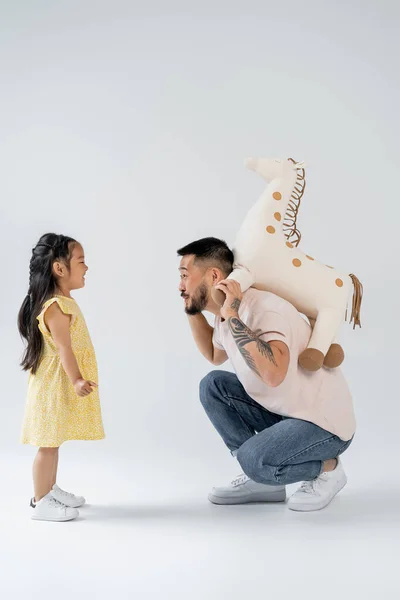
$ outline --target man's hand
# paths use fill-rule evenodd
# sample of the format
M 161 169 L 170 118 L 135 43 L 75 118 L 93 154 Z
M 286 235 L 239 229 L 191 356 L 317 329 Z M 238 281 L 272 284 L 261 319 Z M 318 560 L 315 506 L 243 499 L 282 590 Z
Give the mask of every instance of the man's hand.
M 92 381 L 83 379 L 84 378 L 79 378 L 74 384 L 74 388 L 77 395 L 81 397 L 86 396 L 88 396 L 93 390 L 93 389 L 98 387 L 96 383 Z
M 215 287 L 215 288 L 220 290 L 226 294 L 226 298 L 224 303 L 221 309 L 221 317 L 226 320 L 232 317 L 238 317 L 238 313 L 239 309 L 243 296 L 240 285 L 238 282 L 232 279 L 226 279 L 219 282 Z

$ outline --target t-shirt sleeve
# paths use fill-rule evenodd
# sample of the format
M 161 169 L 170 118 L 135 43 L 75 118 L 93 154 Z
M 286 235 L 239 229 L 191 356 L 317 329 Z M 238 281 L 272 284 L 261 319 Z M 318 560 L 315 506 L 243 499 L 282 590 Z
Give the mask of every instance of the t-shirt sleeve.
M 219 334 L 219 331 L 220 319 L 216 317 L 214 324 L 214 328 L 212 340 L 213 345 L 218 349 L 223 350 L 224 350 L 224 347 L 222 346 Z
M 290 350 L 292 343 L 292 332 L 289 321 L 279 313 L 273 311 L 257 312 L 257 314 L 253 313 L 248 321 L 247 325 L 253 332 L 257 333 L 262 340 L 266 342 L 277 341 L 281 341 L 285 343 Z

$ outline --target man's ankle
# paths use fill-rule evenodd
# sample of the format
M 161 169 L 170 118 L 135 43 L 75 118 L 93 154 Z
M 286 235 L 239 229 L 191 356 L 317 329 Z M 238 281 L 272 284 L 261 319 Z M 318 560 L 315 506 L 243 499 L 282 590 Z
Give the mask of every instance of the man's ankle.
M 324 462 L 323 465 L 323 472 L 328 473 L 326 472 L 331 472 L 335 470 L 338 464 L 338 459 L 336 458 L 332 459 L 330 459 Z

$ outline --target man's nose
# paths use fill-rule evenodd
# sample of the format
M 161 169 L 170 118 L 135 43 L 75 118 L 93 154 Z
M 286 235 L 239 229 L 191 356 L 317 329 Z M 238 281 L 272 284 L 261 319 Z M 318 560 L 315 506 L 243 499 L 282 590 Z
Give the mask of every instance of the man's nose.
M 183 282 L 180 282 L 179 287 L 180 288 L 178 288 L 180 292 L 184 291 L 185 288 L 184 287 Z

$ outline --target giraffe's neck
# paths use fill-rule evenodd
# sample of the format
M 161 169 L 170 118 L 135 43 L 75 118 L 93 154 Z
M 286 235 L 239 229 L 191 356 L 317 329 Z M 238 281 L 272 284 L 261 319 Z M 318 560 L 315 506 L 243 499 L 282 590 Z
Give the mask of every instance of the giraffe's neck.
M 283 177 L 276 178 L 269 183 L 259 199 L 249 212 L 254 214 L 252 216 L 262 221 L 265 227 L 271 226 L 278 227 L 283 223 L 297 180 L 297 172 L 294 170 L 288 173 Z

